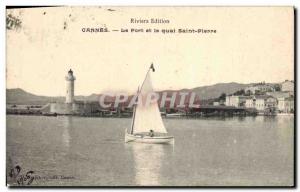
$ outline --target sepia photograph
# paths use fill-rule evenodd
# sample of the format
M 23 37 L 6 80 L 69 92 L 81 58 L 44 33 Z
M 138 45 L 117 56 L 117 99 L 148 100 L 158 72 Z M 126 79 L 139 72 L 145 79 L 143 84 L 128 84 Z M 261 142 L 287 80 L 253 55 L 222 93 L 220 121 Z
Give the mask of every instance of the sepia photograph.
M 6 186 L 11 187 L 295 187 L 296 180 L 295 141 L 296 82 L 295 73 L 295 8 L 290 6 L 28 6 L 5 6 L 6 91 Z

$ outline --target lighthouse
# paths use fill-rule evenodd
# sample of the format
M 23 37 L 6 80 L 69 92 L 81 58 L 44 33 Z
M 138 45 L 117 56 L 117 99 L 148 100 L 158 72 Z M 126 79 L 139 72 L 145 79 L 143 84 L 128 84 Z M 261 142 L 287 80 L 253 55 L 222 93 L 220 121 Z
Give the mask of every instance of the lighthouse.
M 73 103 L 74 101 L 74 82 L 76 79 L 74 75 L 73 77 L 73 71 L 70 69 L 68 72 L 67 76 L 65 78 L 67 82 L 66 89 L 66 101 L 64 102 L 69 103 Z

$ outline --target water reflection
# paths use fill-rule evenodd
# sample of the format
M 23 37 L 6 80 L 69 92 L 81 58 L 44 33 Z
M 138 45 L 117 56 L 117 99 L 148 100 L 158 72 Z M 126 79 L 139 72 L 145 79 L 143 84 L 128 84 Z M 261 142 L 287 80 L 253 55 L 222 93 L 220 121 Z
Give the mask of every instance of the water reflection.
M 166 157 L 173 152 L 173 145 L 150 144 L 135 143 L 131 143 L 127 145 L 132 151 L 134 159 L 135 175 L 135 185 L 150 186 L 162 185 L 161 181 L 162 181 L 161 177 L 162 173 L 162 168 L 165 163 L 167 163 L 168 159 Z
M 237 118 L 239 122 L 241 122 L 245 121 L 245 118 L 247 117 L 243 116 L 238 116 Z
M 276 130 L 279 136 L 283 139 L 287 140 L 287 141 L 291 139 L 290 136 L 290 135 L 294 135 L 293 130 L 294 132 L 294 116 L 292 115 L 288 116 L 282 116 L 278 117 L 278 121 L 277 119 L 278 124 L 281 124 L 281 126 L 278 126 L 278 130 L 277 128 Z
M 278 116 L 263 116 L 263 118 L 264 122 L 269 123 L 275 124 L 273 123 L 276 122 L 278 118 L 276 117 Z
M 290 126 L 294 124 L 294 115 L 281 115 L 283 116 L 278 116 L 278 123 L 288 125 L 286 126 Z
M 253 117 L 254 122 L 261 123 L 265 123 L 269 124 L 267 123 L 273 123 L 271 122 L 277 121 L 277 117 L 275 116 L 257 116 Z
M 69 129 L 73 126 L 73 122 L 72 117 L 66 116 L 68 117 L 63 117 L 62 120 L 62 142 L 64 147 L 68 149 L 69 149 L 70 145 L 70 141 L 71 139 Z

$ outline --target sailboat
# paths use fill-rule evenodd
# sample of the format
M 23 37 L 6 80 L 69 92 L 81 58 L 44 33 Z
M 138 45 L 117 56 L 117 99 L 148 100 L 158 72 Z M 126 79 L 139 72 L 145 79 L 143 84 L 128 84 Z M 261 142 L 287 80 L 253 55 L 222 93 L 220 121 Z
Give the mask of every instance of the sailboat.
M 135 142 L 155 144 L 174 143 L 174 137 L 169 135 L 163 123 L 160 112 L 158 106 L 157 100 L 153 102 L 146 104 L 147 95 L 153 93 L 153 89 L 151 79 L 151 72 L 156 72 L 152 63 L 148 70 L 145 78 L 140 88 L 137 92 L 137 98 L 138 100 L 134 106 L 131 127 L 125 131 L 125 142 Z

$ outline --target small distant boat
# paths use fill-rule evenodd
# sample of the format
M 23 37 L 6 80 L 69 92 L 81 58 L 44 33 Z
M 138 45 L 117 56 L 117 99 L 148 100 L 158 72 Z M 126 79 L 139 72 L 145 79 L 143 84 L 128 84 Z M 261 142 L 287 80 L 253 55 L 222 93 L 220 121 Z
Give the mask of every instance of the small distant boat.
M 44 113 L 41 115 L 46 116 L 55 116 L 56 118 L 57 114 L 58 113 Z
M 166 117 L 174 118 L 183 116 L 183 114 L 179 113 L 168 113 L 167 112 Z
M 157 144 L 174 143 L 174 137 L 169 135 L 163 123 L 161 115 L 159 110 L 157 101 L 151 103 L 147 105 L 144 105 L 148 94 L 154 91 L 153 90 L 151 79 L 151 72 L 155 71 L 153 64 L 152 63 L 148 71 L 140 89 L 139 88 L 137 94 L 138 101 L 134 108 L 133 116 L 131 125 L 130 129 L 126 129 L 125 134 L 125 142 L 135 142 L 144 143 Z

